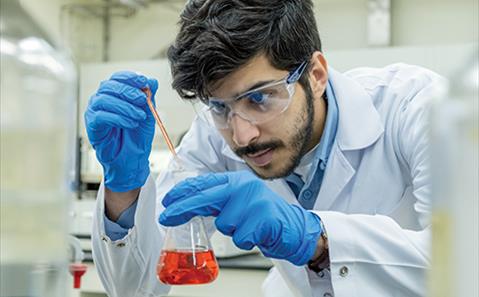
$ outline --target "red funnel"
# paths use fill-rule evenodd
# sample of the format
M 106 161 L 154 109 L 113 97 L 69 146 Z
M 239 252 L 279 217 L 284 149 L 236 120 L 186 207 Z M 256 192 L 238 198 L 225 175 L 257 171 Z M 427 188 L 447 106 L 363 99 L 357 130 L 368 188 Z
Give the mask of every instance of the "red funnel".
M 85 264 L 81 263 L 73 263 L 69 265 L 69 270 L 74 279 L 73 288 L 78 289 L 80 288 L 81 284 L 81 277 L 85 274 L 87 270 L 87 266 Z

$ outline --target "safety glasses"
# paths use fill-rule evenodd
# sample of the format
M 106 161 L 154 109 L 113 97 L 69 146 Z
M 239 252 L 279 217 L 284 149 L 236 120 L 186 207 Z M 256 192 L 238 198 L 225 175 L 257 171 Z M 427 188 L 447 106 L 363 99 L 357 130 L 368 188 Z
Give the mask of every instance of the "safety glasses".
M 272 82 L 241 94 L 234 98 L 225 99 L 215 98 L 210 98 L 208 102 L 209 108 L 215 124 L 217 128 L 222 130 L 230 128 L 231 118 L 236 115 L 247 121 L 255 125 L 262 124 L 278 116 L 288 108 L 295 91 L 295 83 L 299 80 L 307 66 L 306 60 L 284 78 L 280 80 Z

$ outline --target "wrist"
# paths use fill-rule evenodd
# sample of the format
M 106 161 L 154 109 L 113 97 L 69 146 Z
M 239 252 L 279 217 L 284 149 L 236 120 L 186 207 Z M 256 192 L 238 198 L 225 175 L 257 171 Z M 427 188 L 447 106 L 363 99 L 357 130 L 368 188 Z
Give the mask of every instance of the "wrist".
M 309 260 L 313 262 L 318 260 L 325 252 L 328 248 L 328 242 L 326 236 L 324 236 L 324 231 L 319 238 L 316 245 L 316 249 L 314 254 L 313 257 Z
M 111 221 L 116 222 L 122 212 L 128 208 L 138 199 L 141 189 L 139 188 L 126 192 L 113 192 L 105 186 L 104 198 L 105 202 L 105 214 Z
M 322 231 L 321 235 L 318 240 L 316 246 L 316 250 L 313 256 L 308 263 L 308 267 L 311 271 L 319 272 L 323 269 L 329 267 L 329 244 L 327 235 L 323 224 L 321 220 L 321 227 Z
M 323 233 L 321 221 L 318 215 L 312 212 L 306 210 L 296 205 L 292 205 L 294 210 L 300 214 L 306 220 L 303 223 L 303 236 L 300 240 L 300 244 L 294 255 L 288 259 L 292 263 L 299 266 L 302 266 L 308 263 L 308 262 L 314 255 L 316 251 L 317 247 L 317 243 Z

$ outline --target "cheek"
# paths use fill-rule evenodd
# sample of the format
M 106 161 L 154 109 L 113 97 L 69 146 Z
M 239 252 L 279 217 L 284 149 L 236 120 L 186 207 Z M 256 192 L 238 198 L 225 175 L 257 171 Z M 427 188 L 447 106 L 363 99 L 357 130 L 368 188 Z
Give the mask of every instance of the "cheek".
M 292 100 L 287 110 L 280 115 L 274 122 L 272 129 L 277 133 L 281 133 L 285 138 L 285 140 L 298 133 L 298 129 L 302 128 L 304 120 L 306 116 L 306 105 L 304 96 L 304 92 L 298 90 Z
M 287 138 L 291 131 L 289 126 L 290 121 L 285 112 L 283 114 L 272 120 L 266 123 L 262 124 L 260 128 L 261 132 L 261 138 L 264 142 L 264 140 L 268 140 L 273 138 L 283 140 L 283 141 Z

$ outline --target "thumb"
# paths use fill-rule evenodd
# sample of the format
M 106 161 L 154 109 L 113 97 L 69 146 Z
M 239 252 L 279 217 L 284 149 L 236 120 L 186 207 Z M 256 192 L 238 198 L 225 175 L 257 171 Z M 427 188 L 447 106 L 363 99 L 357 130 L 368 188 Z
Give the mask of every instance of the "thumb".
M 152 100 L 155 101 L 154 98 L 159 86 L 159 84 L 157 80 L 155 79 L 150 79 L 152 78 L 148 79 L 148 87 L 150 88 L 152 95 Z

